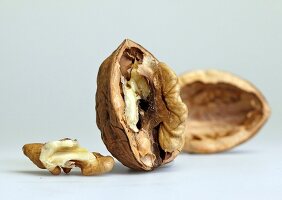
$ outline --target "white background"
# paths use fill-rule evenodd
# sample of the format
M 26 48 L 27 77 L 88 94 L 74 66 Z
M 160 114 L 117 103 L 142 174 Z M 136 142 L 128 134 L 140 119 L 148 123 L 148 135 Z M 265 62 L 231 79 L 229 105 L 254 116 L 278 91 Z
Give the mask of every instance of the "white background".
M 1 196 L 5 199 L 45 198 L 96 199 L 105 197 L 113 199 L 173 199 L 282 199 L 282 138 L 281 134 L 282 97 L 281 93 L 282 55 L 282 2 L 278 0 L 248 0 L 226 1 L 222 0 L 174 1 L 92 1 L 52 0 L 44 1 L 36 0 L 32 1 L 0 0 L 0 153 L 0 184 Z M 101 63 L 127 37 L 139 43 L 154 54 L 158 59 L 167 63 L 179 74 L 195 69 L 208 68 L 216 68 L 232 72 L 250 81 L 260 89 L 268 100 L 272 109 L 272 117 L 257 136 L 247 143 L 229 152 L 213 155 L 196 155 L 182 154 L 172 164 L 150 173 L 134 172 L 117 163 L 113 172 L 104 176 L 94 177 L 80 177 L 78 171 L 67 176 L 63 175 L 58 177 L 50 176 L 46 171 L 38 169 L 22 154 L 21 148 L 25 143 L 50 141 L 66 137 L 77 138 L 81 144 L 91 150 L 109 154 L 100 138 L 100 133 L 95 122 L 94 100 L 96 88 L 96 76 Z

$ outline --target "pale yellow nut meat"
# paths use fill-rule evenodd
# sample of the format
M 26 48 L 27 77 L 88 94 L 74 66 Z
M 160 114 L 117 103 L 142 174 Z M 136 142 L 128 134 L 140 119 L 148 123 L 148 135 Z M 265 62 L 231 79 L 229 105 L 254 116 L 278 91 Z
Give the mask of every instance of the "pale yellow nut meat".
M 90 175 L 96 175 L 105 173 L 111 171 L 114 165 L 114 159 L 110 156 L 102 156 L 101 154 L 94 152 L 92 153 L 83 148 L 81 148 L 76 140 L 66 139 L 55 141 L 49 142 L 44 144 L 38 143 L 27 144 L 23 146 L 23 151 L 26 156 L 37 166 L 42 169 L 47 169 L 53 174 L 58 176 L 61 172 L 61 168 L 66 173 L 70 172 L 72 168 L 77 167 L 81 168 L 82 174 L 87 176 Z

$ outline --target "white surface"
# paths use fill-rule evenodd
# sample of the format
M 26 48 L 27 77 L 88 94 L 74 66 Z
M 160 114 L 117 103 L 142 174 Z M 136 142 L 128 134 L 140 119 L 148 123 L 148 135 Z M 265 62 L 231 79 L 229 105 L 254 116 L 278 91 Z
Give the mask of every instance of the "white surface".
M 234 1 L 214 0 L 177 0 L 173 1 L 159 0 L 125 1 L 65 0 L 0 0 L 0 183 L 0 199 L 48 199 L 62 197 L 72 199 L 102 199 L 106 197 L 110 199 L 188 199 L 192 200 L 209 199 L 223 200 L 236 199 L 282 199 L 282 149 L 281 123 L 282 109 L 281 76 L 282 70 L 282 0 L 238 0 Z M 52 177 L 47 172 L 36 168 L 21 152 L 21 146 L 26 143 L 51 141 L 67 137 L 78 139 L 81 145 L 91 150 L 109 154 L 100 138 L 100 132 L 95 123 L 94 101 L 98 68 L 104 59 L 111 54 L 126 37 L 139 43 L 155 55 L 158 59 L 167 63 L 179 74 L 192 69 L 209 68 L 217 68 L 234 73 L 248 80 L 258 87 L 266 97 L 272 109 L 272 115 L 267 124 L 254 139 L 228 153 L 212 155 L 193 155 L 183 154 L 170 165 L 150 173 L 138 173 L 130 171 L 120 165 L 116 166 L 113 173 L 97 177 L 82 177 L 77 173 L 66 176 Z
M 281 138 L 273 138 L 269 140 L 264 137 L 257 137 L 252 141 L 232 151 L 220 154 L 210 155 L 198 155 L 182 154 L 172 163 L 149 173 L 132 171 L 117 162 L 113 171 L 107 175 L 86 177 L 81 176 L 79 170 L 75 170 L 68 175 L 53 176 L 46 171 L 36 168 L 28 159 L 24 157 L 20 151 L 11 153 L 0 159 L 1 165 L 0 183 L 1 185 L 1 195 L 5 199 L 23 199 L 32 198 L 49 199 L 53 197 L 57 199 L 153 199 L 242 199 L 251 200 L 249 199 L 263 200 L 268 199 L 275 200 L 282 199 L 282 162 L 281 155 L 282 151 L 281 142 Z

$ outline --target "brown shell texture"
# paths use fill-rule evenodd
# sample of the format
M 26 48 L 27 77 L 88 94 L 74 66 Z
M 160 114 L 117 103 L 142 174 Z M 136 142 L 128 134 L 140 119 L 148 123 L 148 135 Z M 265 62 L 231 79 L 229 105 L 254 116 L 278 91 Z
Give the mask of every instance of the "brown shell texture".
M 200 70 L 187 73 L 180 76 L 181 92 L 182 101 L 189 107 L 189 120 L 187 121 L 186 140 L 184 150 L 191 153 L 213 153 L 226 151 L 246 141 L 255 135 L 267 120 L 270 114 L 270 109 L 266 100 L 263 96 L 260 91 L 247 81 L 240 78 L 232 74 L 226 72 L 215 70 Z
M 102 138 L 107 148 L 113 156 L 126 166 L 133 169 L 149 171 L 173 160 L 179 153 L 182 149 L 185 141 L 184 134 L 188 112 L 186 106 L 182 101 L 180 95 L 180 88 L 178 79 L 175 73 L 165 64 L 160 62 L 148 51 L 138 44 L 130 40 L 126 39 L 101 65 L 99 71 L 97 80 L 96 107 L 97 124 L 101 132 Z M 129 126 L 125 112 L 126 103 L 125 98 L 125 94 L 123 90 L 124 84 L 123 80 L 129 80 L 131 76 L 131 72 L 137 62 L 139 75 L 145 79 L 150 88 L 150 95 L 144 99 L 138 100 L 138 108 L 139 120 L 137 124 L 138 132 L 135 131 Z

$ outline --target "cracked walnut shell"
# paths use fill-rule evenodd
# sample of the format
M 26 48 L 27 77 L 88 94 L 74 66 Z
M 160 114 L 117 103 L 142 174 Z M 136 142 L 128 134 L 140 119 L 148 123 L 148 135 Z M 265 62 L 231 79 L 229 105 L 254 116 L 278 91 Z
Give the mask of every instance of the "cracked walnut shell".
M 258 89 L 248 82 L 232 74 L 216 70 L 201 70 L 194 71 L 184 74 L 179 77 L 181 86 L 181 95 L 183 102 L 189 107 L 189 118 L 186 133 L 186 139 L 184 151 L 195 153 L 214 153 L 228 150 L 246 141 L 255 135 L 267 120 L 270 114 L 270 109 L 264 97 Z
M 138 170 L 144 170 L 149 171 L 173 160 L 179 153 L 182 149 L 184 144 L 184 133 L 187 116 L 187 109 L 180 96 L 180 89 L 177 76 L 166 64 L 160 62 L 148 51 L 138 44 L 127 39 L 104 61 L 100 67 L 97 80 L 96 107 L 97 124 L 101 132 L 103 141 L 111 154 L 127 167 Z

